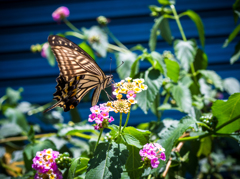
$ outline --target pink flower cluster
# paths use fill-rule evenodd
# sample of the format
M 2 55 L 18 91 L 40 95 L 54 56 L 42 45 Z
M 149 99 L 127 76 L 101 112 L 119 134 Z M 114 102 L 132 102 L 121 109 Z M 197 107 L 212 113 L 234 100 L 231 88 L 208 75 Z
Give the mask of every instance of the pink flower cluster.
M 47 58 L 47 49 L 49 48 L 49 44 L 48 43 L 44 43 L 43 47 L 42 45 L 41 55 L 43 58 Z
M 150 161 L 152 169 L 153 168 L 157 168 L 159 164 L 160 163 L 158 159 L 160 159 L 164 161 L 166 160 L 166 157 L 164 152 L 165 150 L 160 144 L 156 143 L 149 143 L 148 145 L 148 143 L 144 145 L 142 151 L 141 149 L 139 153 L 142 158 L 143 161 L 148 161 L 146 162 Z
M 89 115 L 88 121 L 91 122 L 95 121 L 96 123 L 94 127 L 96 131 L 97 130 L 104 127 L 104 125 L 108 125 L 107 124 L 112 122 L 113 120 L 114 122 L 114 118 L 111 116 L 109 116 L 109 111 L 113 111 L 112 110 L 109 106 L 108 108 L 105 104 L 100 104 L 100 108 L 98 105 L 96 105 L 90 108 L 90 111 L 93 113 Z
M 59 154 L 59 152 L 55 151 L 54 151 L 51 149 L 44 149 L 43 151 L 37 152 L 35 158 L 34 156 L 33 161 L 32 168 L 36 170 L 37 172 L 35 176 L 34 175 L 34 179 L 40 179 L 44 178 L 55 179 L 63 179 L 62 174 L 58 169 L 58 167 L 55 161 Z
M 60 7 L 57 9 L 52 13 L 52 18 L 53 16 L 54 21 L 59 21 L 64 18 L 69 16 L 70 12 L 68 8 L 63 6 L 61 7 Z

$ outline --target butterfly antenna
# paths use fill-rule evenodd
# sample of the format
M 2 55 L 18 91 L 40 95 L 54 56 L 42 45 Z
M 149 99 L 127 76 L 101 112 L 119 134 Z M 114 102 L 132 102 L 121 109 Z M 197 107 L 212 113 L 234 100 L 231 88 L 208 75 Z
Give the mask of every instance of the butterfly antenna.
M 115 100 L 106 92 L 105 88 L 104 90 L 107 96 L 110 101 L 113 100 Z M 110 100 L 110 98 L 111 98 L 111 99 Z
M 110 56 L 111 61 L 110 66 L 110 73 L 111 75 L 111 70 L 112 58 Z
M 116 69 L 120 67 L 124 64 L 123 60 L 122 62 Z
M 45 113 L 49 111 L 58 106 L 59 106 L 59 105 L 61 101 L 59 101 L 52 106 L 43 111 L 43 113 Z

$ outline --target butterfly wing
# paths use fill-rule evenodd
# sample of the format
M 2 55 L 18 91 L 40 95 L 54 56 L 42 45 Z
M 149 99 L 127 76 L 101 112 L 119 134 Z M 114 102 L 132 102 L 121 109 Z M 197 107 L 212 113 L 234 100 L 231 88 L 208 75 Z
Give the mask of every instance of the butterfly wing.
M 54 105 L 48 109 L 43 112 L 47 112 L 55 107 L 59 106 L 64 108 L 64 111 L 67 111 L 77 106 L 81 100 L 91 89 L 96 88 L 93 94 L 92 101 L 92 105 L 96 105 L 98 101 L 101 90 L 103 88 L 101 84 L 104 84 L 106 77 L 102 70 L 92 58 L 90 55 L 89 55 L 82 49 L 77 45 L 65 38 L 59 36 L 53 35 L 48 36 L 48 41 L 55 56 L 58 63 L 59 68 L 60 72 L 60 76 L 57 79 L 57 84 L 56 89 L 58 90 L 54 93 L 54 97 L 58 102 Z

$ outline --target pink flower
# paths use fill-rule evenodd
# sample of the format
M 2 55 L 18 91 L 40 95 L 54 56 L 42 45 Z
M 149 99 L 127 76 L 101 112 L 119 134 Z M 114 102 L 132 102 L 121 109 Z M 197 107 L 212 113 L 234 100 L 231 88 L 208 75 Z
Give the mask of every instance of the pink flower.
M 90 114 L 88 120 L 89 122 L 93 122 L 97 116 L 95 113 L 91 113 L 93 114 Z
M 164 161 L 166 160 L 165 152 L 164 154 L 163 151 L 160 155 L 160 159 Z
M 127 94 L 127 98 L 133 97 L 134 99 L 136 96 L 136 95 L 134 91 L 128 91 Z
M 152 168 L 157 168 L 160 162 L 159 163 L 158 158 L 155 158 L 151 160 L 151 164 Z
M 54 21 L 59 21 L 64 18 L 68 17 L 70 13 L 69 9 L 67 7 L 61 6 L 63 7 L 60 7 L 57 9 L 52 13 L 52 18 L 53 16 Z
M 96 105 L 90 108 L 90 110 L 91 112 L 96 114 L 100 113 L 100 110 L 98 105 Z
M 48 48 L 49 48 L 49 44 L 48 43 L 44 43 L 44 44 L 41 51 L 41 55 L 43 58 L 47 58 L 47 54 L 46 56 L 47 52 Z
M 109 118 L 109 112 L 107 111 L 102 111 L 101 114 L 103 117 L 104 118 Z
M 100 126 L 99 128 L 99 125 L 98 125 L 94 126 L 95 131 L 96 130 L 99 130 Z
M 114 121 L 114 118 L 111 116 L 108 121 L 110 123 Z

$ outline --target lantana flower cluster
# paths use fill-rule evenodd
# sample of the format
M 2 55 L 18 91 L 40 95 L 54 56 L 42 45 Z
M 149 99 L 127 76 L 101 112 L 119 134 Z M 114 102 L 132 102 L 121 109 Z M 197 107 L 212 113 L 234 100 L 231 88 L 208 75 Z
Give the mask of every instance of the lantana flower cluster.
M 147 167 L 151 166 L 153 168 L 157 168 L 160 162 L 159 163 L 159 159 L 163 160 L 164 162 L 166 159 L 166 157 L 164 152 L 165 150 L 160 144 L 156 143 L 148 143 L 143 146 L 143 150 L 142 148 L 139 153 L 142 158 L 143 162 L 144 160 L 144 165 Z
M 34 175 L 34 179 L 41 179 L 45 178 L 54 179 L 63 179 L 62 174 L 58 169 L 58 167 L 55 161 L 59 154 L 59 152 L 55 151 L 54 151 L 51 149 L 45 149 L 42 151 L 40 151 L 36 153 L 36 155 L 33 159 L 33 161 L 32 168 L 36 170 L 37 172 L 35 176 Z
M 114 119 L 112 116 L 109 116 L 109 111 L 113 110 L 109 107 L 108 107 L 104 104 L 100 104 L 100 106 L 96 105 L 90 108 L 90 111 L 93 113 L 89 115 L 88 121 L 91 122 L 95 121 L 97 123 L 94 126 L 95 130 L 97 130 L 101 128 L 105 128 L 109 125 L 107 124 L 110 123 L 115 120 Z
M 117 112 L 124 113 L 128 113 L 130 110 L 130 106 L 133 104 L 137 103 L 136 98 L 135 100 L 136 94 L 137 93 L 139 93 L 148 88 L 147 85 L 143 84 L 144 83 L 144 79 L 133 79 L 129 77 L 128 77 L 124 79 L 126 80 L 122 80 L 118 83 L 116 83 L 114 84 L 115 90 L 113 91 L 113 95 L 115 95 L 117 99 L 117 100 L 112 102 L 108 102 L 107 105 L 108 106 L 112 108 L 114 112 L 119 113 Z M 125 94 L 126 94 L 127 99 L 122 99 L 124 93 Z

